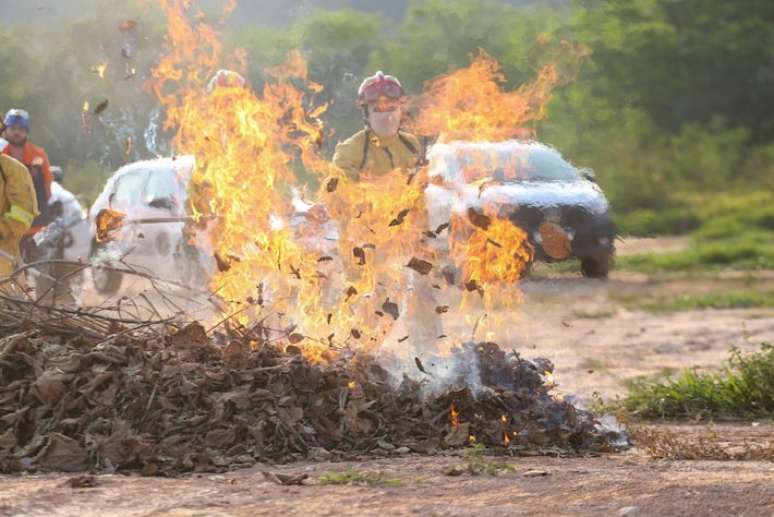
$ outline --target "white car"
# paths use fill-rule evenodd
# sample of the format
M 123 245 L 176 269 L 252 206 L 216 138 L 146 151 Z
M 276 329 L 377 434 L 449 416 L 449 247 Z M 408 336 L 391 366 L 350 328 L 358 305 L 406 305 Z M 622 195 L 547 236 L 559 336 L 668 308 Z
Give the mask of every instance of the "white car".
M 480 142 L 457 142 L 433 145 L 428 155 L 430 184 L 425 191 L 431 229 L 449 221 L 452 213 L 462 215 L 485 212 L 507 219 L 525 231 L 535 251 L 534 259 L 551 262 L 576 258 L 580 260 L 581 271 L 584 276 L 595 278 L 607 278 L 614 254 L 615 227 L 609 205 L 591 170 L 576 167 L 564 159 L 558 151 L 539 142 L 505 141 L 496 143 Z
M 129 267 L 194 288 L 204 288 L 215 266 L 213 257 L 188 241 L 183 232 L 186 222 L 185 200 L 195 161 L 191 155 L 131 163 L 121 168 L 110 178 L 89 211 L 90 228 L 92 239 L 92 274 L 95 289 L 103 295 L 118 292 L 124 276 L 120 273 L 98 265 Z M 120 213 L 124 216 L 120 227 L 110 232 L 108 239 L 97 230 L 97 220 L 106 209 Z

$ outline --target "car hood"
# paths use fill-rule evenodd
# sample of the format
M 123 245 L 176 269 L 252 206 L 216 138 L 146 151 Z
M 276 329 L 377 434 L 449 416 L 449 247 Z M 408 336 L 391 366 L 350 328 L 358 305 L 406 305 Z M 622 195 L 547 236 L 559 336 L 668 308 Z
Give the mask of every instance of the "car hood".
M 609 208 L 607 200 L 598 185 L 590 181 L 582 180 L 580 181 L 524 181 L 501 183 L 486 183 L 466 186 L 466 197 L 469 201 L 471 206 L 480 206 L 493 205 L 497 206 L 510 205 L 520 206 L 527 205 L 539 208 L 558 208 L 569 206 L 580 208 L 594 214 L 600 214 L 606 212 Z

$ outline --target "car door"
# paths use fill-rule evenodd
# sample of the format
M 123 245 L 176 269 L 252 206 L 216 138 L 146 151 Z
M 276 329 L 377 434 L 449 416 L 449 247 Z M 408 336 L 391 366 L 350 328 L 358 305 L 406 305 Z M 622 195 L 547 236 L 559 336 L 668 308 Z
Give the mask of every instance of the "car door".
M 158 220 L 173 219 L 184 215 L 184 191 L 173 168 L 164 166 L 151 169 L 144 184 L 140 201 L 144 217 L 156 221 L 143 224 L 141 226 L 149 256 L 153 256 L 160 272 L 174 274 L 174 265 L 172 261 L 172 255 L 182 235 L 183 223 L 174 221 L 158 222 Z
M 144 217 L 141 202 L 141 195 L 148 173 L 146 169 L 138 169 L 128 171 L 116 179 L 109 201 L 109 207 L 125 214 L 125 223 L 115 240 L 124 259 L 127 263 L 136 266 L 147 266 L 145 258 L 147 254 L 146 246 L 140 225 L 134 224 L 130 222 Z

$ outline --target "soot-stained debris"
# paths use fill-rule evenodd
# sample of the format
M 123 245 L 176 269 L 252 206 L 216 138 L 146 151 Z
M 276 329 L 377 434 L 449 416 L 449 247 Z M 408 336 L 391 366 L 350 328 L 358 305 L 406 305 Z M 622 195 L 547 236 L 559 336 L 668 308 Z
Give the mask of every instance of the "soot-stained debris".
M 194 471 L 213 472 L 249 466 L 259 462 L 279 463 L 307 459 L 357 459 L 398 450 L 431 453 L 466 445 L 472 441 L 515 454 L 573 454 L 590 451 L 609 451 L 620 437 L 603 430 L 591 414 L 551 395 L 543 373 L 552 369 L 549 361 L 526 361 L 514 352 L 505 353 L 495 343 L 469 343 L 454 350 L 457 365 L 440 388 L 438 373 L 394 379 L 381 362 L 366 353 L 343 352 L 329 362 L 313 364 L 301 354 L 298 336 L 290 329 L 285 340 L 250 341 L 232 333 L 209 337 L 198 323 L 177 324 L 145 333 L 119 333 L 110 338 L 78 333 L 78 317 L 47 326 L 36 323 L 7 325 L 1 316 L 0 340 L 0 472 L 38 471 L 99 472 L 129 471 L 168 476 Z M 423 356 L 425 364 L 437 364 L 435 357 Z M 457 420 L 449 419 L 454 406 Z

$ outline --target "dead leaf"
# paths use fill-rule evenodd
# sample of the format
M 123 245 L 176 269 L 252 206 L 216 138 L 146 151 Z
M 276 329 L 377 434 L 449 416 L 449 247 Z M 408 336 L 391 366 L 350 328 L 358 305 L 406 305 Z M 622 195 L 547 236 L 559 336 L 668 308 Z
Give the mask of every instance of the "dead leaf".
M 352 251 L 353 252 L 353 256 L 358 259 L 358 265 L 363 266 L 366 262 L 366 258 L 364 249 L 361 247 L 354 247 Z
M 39 466 L 45 468 L 62 471 L 76 471 L 84 469 L 89 458 L 85 449 L 74 439 L 59 433 L 49 433 L 47 443 L 34 459 L 34 463 Z
M 438 306 L 435 308 L 435 312 L 439 314 L 443 314 L 448 312 L 450 308 L 448 305 L 444 305 L 442 306 Z
M 323 256 L 319 258 L 318 257 L 318 262 L 322 262 L 331 261 L 333 260 L 333 257 L 329 256 Z
M 296 344 L 302 342 L 305 337 L 305 336 L 299 333 L 293 333 L 288 336 L 288 341 L 292 344 Z
M 96 115 L 100 114 L 106 110 L 109 104 L 109 100 L 105 99 L 96 106 L 93 113 Z
M 424 260 L 412 257 L 409 262 L 406 266 L 414 270 L 421 275 L 427 275 L 431 271 L 433 267 L 431 263 Z
M 231 261 L 221 256 L 219 252 L 215 252 L 214 255 L 219 272 L 226 272 L 230 270 L 231 266 Z
M 390 315 L 394 320 L 398 319 L 400 314 L 398 305 L 394 302 L 391 302 L 389 298 L 382 304 L 382 309 L 385 313 Z
M 346 296 L 345 301 L 349 301 L 349 299 L 353 296 L 357 295 L 358 293 L 357 289 L 353 286 L 349 286 L 345 292 Z
M 333 178 L 329 179 L 326 185 L 326 190 L 328 193 L 332 193 L 337 189 L 339 180 L 337 179 L 339 178 Z
M 200 348 L 207 345 L 210 342 L 205 329 L 199 322 L 191 322 L 171 335 L 167 337 L 167 344 L 173 347 L 184 349 L 193 349 Z
M 123 32 L 130 31 L 136 28 L 138 24 L 135 20 L 133 20 L 127 19 L 120 22 L 118 27 L 119 31 Z
M 360 330 L 353 328 L 351 330 L 351 335 L 356 339 L 360 339 L 362 336 Z
M 467 213 L 469 219 L 473 225 L 478 227 L 484 230 L 487 230 L 491 224 L 491 218 L 485 215 L 480 213 L 472 207 L 469 207 Z

